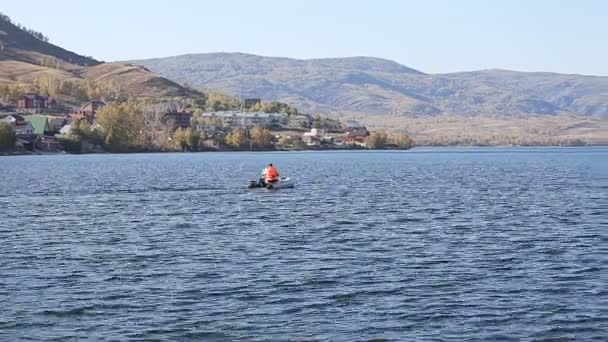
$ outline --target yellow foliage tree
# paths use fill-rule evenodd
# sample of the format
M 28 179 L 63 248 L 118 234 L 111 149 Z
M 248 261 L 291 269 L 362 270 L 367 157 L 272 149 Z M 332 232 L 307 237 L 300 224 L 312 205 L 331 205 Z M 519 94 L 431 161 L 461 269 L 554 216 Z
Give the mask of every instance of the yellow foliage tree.
M 269 130 L 264 128 L 260 126 L 256 126 L 250 130 L 250 136 L 253 144 L 258 147 L 263 148 L 272 146 L 272 142 L 274 137 Z
M 385 147 L 387 140 L 387 135 L 385 132 L 381 131 L 374 131 L 368 136 L 366 140 L 366 144 L 367 148 L 374 149 L 381 149 Z
M 238 128 L 233 130 L 227 134 L 225 140 L 226 144 L 234 148 L 239 148 L 246 144 L 247 142 L 247 135 L 245 130 L 240 128 Z
M 141 114 L 139 110 L 135 105 L 126 103 L 127 104 L 116 104 L 108 105 L 100 109 L 96 115 L 96 121 L 99 125 L 103 134 L 105 143 L 109 150 L 118 152 L 127 151 L 137 147 L 140 145 L 142 129 Z
M 398 148 L 403 149 L 407 149 L 412 148 L 415 144 L 415 143 L 411 138 L 410 136 L 405 133 L 401 132 L 395 132 L 397 133 L 393 133 L 389 136 L 388 141 L 392 144 L 396 145 Z

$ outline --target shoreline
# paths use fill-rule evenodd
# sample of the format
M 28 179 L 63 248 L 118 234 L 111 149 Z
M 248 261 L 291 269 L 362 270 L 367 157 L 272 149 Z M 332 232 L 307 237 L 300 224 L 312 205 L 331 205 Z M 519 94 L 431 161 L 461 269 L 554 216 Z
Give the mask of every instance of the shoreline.
M 245 149 L 241 150 L 214 150 L 192 151 L 145 151 L 123 152 L 102 152 L 80 153 L 71 153 L 63 151 L 53 152 L 34 151 L 20 152 L 0 152 L 0 157 L 37 156 L 76 155 L 117 155 L 140 154 L 204 154 L 208 153 L 212 154 L 217 153 L 275 153 L 312 152 L 395 152 L 418 151 L 443 150 L 471 150 L 469 149 L 482 150 L 523 149 L 568 149 L 572 150 L 579 149 L 595 149 L 608 148 L 608 144 L 606 145 L 565 146 L 557 145 L 519 146 L 510 146 L 506 145 L 494 146 L 467 146 L 463 145 L 447 146 L 418 146 L 407 149 L 388 148 L 382 149 L 351 148 L 347 149 L 343 148 L 327 149 L 269 149 L 249 150 Z

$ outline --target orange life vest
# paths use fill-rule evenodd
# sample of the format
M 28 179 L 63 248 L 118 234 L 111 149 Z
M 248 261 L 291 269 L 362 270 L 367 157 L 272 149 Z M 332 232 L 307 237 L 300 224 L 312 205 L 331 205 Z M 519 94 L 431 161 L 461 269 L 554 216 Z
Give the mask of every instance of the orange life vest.
M 265 181 L 268 182 L 272 182 L 277 181 L 279 177 L 278 170 L 273 166 L 274 167 L 269 167 L 266 169 L 265 176 Z

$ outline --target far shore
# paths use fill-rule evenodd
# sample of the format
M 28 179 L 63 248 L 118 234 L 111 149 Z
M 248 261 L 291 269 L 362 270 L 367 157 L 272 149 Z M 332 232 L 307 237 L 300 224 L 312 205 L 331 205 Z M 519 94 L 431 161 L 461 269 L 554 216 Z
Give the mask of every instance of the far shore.
M 441 146 L 418 146 L 408 149 L 387 148 L 381 149 L 353 148 L 328 148 L 306 149 L 255 149 L 251 150 L 247 149 L 235 150 L 228 149 L 222 150 L 179 151 L 144 151 L 122 152 L 102 152 L 80 153 L 70 153 L 63 151 L 52 152 L 44 151 L 24 151 L 0 152 L 0 157 L 21 156 L 45 156 L 68 155 L 92 155 L 129 154 L 158 154 L 205 153 L 271 153 L 275 152 L 279 153 L 290 152 L 366 152 L 405 152 L 410 151 L 450 149 L 453 150 L 479 149 L 547 149 L 551 148 L 570 149 L 581 149 L 608 148 L 608 144 L 604 145 L 593 145 L 575 146 L 553 145 L 516 146 L 508 145 L 487 146 L 465 145 Z

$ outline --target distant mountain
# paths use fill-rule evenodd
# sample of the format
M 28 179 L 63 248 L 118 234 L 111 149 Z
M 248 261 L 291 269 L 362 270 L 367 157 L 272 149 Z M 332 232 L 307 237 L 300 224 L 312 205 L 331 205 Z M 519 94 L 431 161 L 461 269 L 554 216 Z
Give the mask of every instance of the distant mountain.
M 275 100 L 289 103 L 305 111 L 313 112 L 318 111 L 330 113 L 363 114 L 367 116 L 397 116 L 418 117 L 435 116 L 445 114 L 467 116 L 496 116 L 505 117 L 568 114 L 590 117 L 608 118 L 608 77 L 601 77 L 547 73 L 529 73 L 500 70 L 490 70 L 445 74 L 427 74 L 385 59 L 362 57 L 301 60 L 286 58 L 267 57 L 238 53 L 208 53 L 132 61 L 177 82 L 218 89 L 233 95 L 245 97 L 260 97 L 267 100 Z
M 90 57 L 82 56 L 52 44 L 41 34 L 23 27 L 12 22 L 7 16 L 0 14 L 0 83 L 9 84 L 31 84 L 41 77 L 50 78 L 58 80 L 90 80 L 98 83 L 111 82 L 129 95 L 134 96 L 156 97 L 161 96 L 173 97 L 180 96 L 199 96 L 200 94 L 167 79 L 154 74 L 142 66 L 125 63 L 103 63 Z

